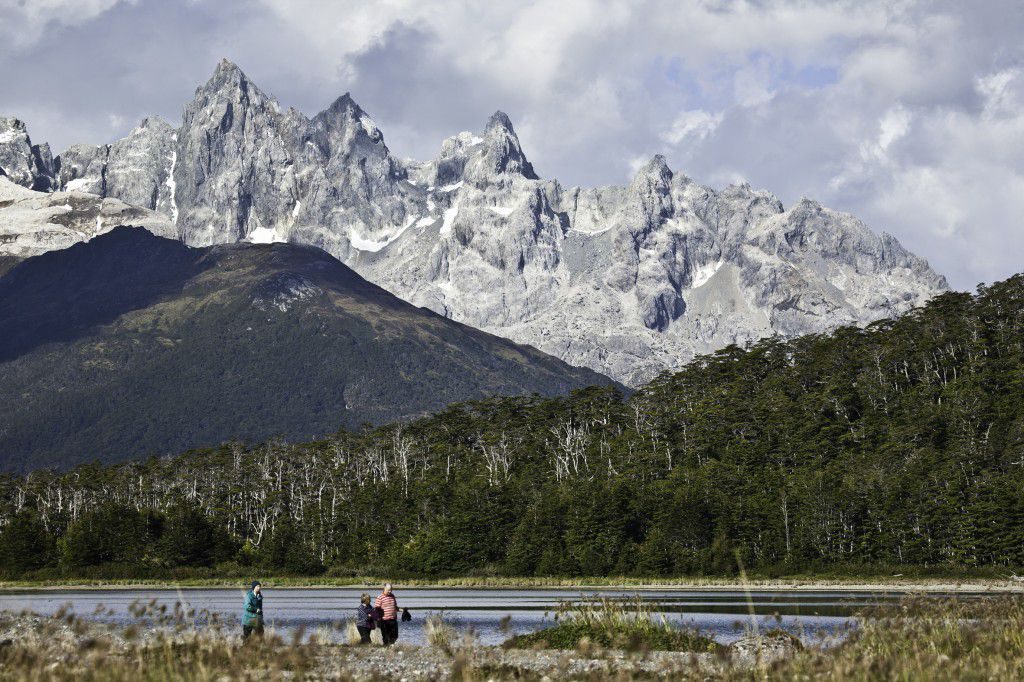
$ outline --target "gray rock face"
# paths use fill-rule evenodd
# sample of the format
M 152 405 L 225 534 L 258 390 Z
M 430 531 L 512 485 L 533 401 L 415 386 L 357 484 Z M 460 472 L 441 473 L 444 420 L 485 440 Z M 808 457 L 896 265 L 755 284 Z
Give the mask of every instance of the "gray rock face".
M 102 145 L 98 146 L 81 144 L 72 146 L 58 157 L 57 189 L 61 191 L 75 191 L 105 196 L 106 188 L 105 179 L 109 149 L 109 145 Z
M 165 121 L 157 117 L 144 119 L 126 138 L 109 145 L 75 145 L 60 155 L 55 189 L 62 191 L 77 191 L 115 198 L 132 205 L 158 211 L 173 219 L 176 211 L 173 196 L 174 185 L 172 175 L 176 159 L 176 131 Z
M 558 183 L 536 180 L 514 173 L 495 174 L 489 182 L 447 177 L 456 182 L 433 193 L 444 222 L 408 232 L 375 254 L 362 254 L 353 264 L 370 279 L 414 302 L 472 325 L 534 345 L 573 364 L 590 366 L 629 384 L 640 384 L 664 369 L 680 367 L 696 355 L 777 333 L 787 335 L 826 331 L 840 324 L 861 324 L 907 311 L 947 287 L 943 279 L 887 235 L 876 236 L 855 218 L 804 200 L 787 211 L 775 196 L 740 185 L 717 192 L 674 172 L 657 156 L 625 187 L 562 189 Z M 458 146 L 459 140 L 448 140 L 442 149 Z M 431 173 L 431 163 L 417 172 Z
M 5 176 L 15 183 L 27 188 L 47 191 L 53 187 L 53 161 L 48 144 L 33 145 L 23 122 L 16 118 L 0 117 L 0 176 Z
M 283 113 L 277 103 L 258 90 L 237 67 L 225 60 L 186 108 L 178 138 L 178 160 L 173 176 L 179 213 L 177 220 L 182 238 L 191 245 L 205 245 L 247 239 L 253 241 L 283 241 L 295 234 L 302 242 L 319 245 L 336 254 L 347 255 L 351 234 L 375 238 L 405 220 L 406 206 L 400 183 L 406 172 L 391 158 L 378 128 L 347 94 L 311 120 L 292 108 Z
M 12 257 L 20 260 L 52 250 L 63 249 L 109 231 L 119 225 L 141 226 L 159 237 L 176 238 L 176 229 L 173 223 L 161 214 L 136 206 L 130 206 L 119 200 L 76 191 L 64 192 L 41 192 L 31 190 L 11 182 L 9 178 L 0 177 L 0 258 Z
M 285 111 L 225 60 L 186 106 L 180 130 L 150 118 L 125 139 L 105 147 L 72 147 L 56 160 L 58 188 L 83 190 L 157 211 L 176 224 L 179 237 L 188 244 L 291 241 L 322 247 L 374 282 L 405 299 L 465 323 L 534 346 L 571 363 L 587 366 L 630 384 L 641 384 L 662 370 L 678 368 L 698 354 L 774 334 L 797 335 L 899 315 L 947 288 L 946 281 L 889 235 L 878 236 L 854 217 L 803 199 L 787 210 L 774 195 L 742 185 L 715 191 L 671 170 L 660 155 L 643 167 L 629 185 L 598 188 L 564 188 L 556 181 L 540 179 L 527 159 L 508 116 L 498 111 L 479 134 L 461 133 L 444 141 L 437 158 L 424 162 L 393 159 L 379 129 L 347 93 L 311 120 L 293 108 Z M 26 161 L 17 171 L 31 180 L 32 166 Z M 10 147 L 24 153 L 27 135 Z

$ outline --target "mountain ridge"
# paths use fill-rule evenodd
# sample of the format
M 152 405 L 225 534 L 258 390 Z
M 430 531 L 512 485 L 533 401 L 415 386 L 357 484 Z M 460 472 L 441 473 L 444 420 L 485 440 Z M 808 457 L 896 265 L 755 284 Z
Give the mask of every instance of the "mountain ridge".
M 179 238 L 187 244 L 290 241 L 322 248 L 403 299 L 481 329 L 535 346 L 574 364 L 588 366 L 637 386 L 664 369 L 678 368 L 697 354 L 775 334 L 789 336 L 900 315 L 949 287 L 945 280 L 888 234 L 876 235 L 856 218 L 803 199 L 787 209 L 774 195 L 741 184 L 714 191 L 669 168 L 663 156 L 655 155 L 627 185 L 593 188 L 567 187 L 536 175 L 506 114 L 496 111 L 479 134 L 461 133 L 445 140 L 434 160 L 406 162 L 392 156 L 377 125 L 347 92 L 312 118 L 281 106 L 252 83 L 237 66 L 224 59 L 187 105 L 178 130 L 151 124 L 90 157 L 81 150 L 56 157 L 56 189 L 87 185 L 107 197 L 148 198 L 143 207 L 173 218 Z M 132 185 L 101 182 L 127 165 L 151 169 L 134 175 Z

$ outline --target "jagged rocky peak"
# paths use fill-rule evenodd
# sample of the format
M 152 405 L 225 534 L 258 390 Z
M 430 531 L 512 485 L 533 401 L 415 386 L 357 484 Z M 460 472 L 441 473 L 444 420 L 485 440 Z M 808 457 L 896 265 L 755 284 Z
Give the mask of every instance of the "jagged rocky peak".
M 77 192 L 83 192 L 105 196 L 106 192 L 105 177 L 109 145 L 94 145 L 78 144 L 70 147 L 58 156 L 58 166 L 57 187 L 58 191 Z
M 234 131 L 244 131 L 249 122 L 249 116 L 255 112 L 275 115 L 280 114 L 279 104 L 254 85 L 239 67 L 227 59 L 222 59 L 207 82 L 196 89 L 193 100 L 186 105 L 183 114 L 183 130 L 198 126 L 217 128 L 222 135 Z
M 371 117 L 352 99 L 351 94 L 347 92 L 339 97 L 326 109 L 318 114 L 313 120 L 314 126 L 320 126 L 332 130 L 340 130 L 354 137 L 359 136 L 365 136 L 370 142 L 383 145 L 384 140 L 383 134 Z
M 141 138 L 152 137 L 161 138 L 167 136 L 173 136 L 176 129 L 168 122 L 160 116 L 150 116 L 142 119 L 138 125 L 129 134 L 128 138 Z
M 193 100 L 186 105 L 183 114 L 182 130 L 197 129 L 209 130 L 211 134 L 227 135 L 254 132 L 253 127 L 264 121 L 250 121 L 253 116 L 280 116 L 280 108 L 277 102 L 257 88 L 239 67 L 227 59 L 222 59 L 207 82 L 196 89 Z
M 761 206 L 766 215 L 777 213 L 782 213 L 785 209 L 780 199 L 773 193 L 764 189 L 755 189 L 747 181 L 729 185 L 716 193 L 722 201 L 732 205 Z
M 33 160 L 36 166 L 36 176 L 31 189 L 38 191 L 52 191 L 55 187 L 56 163 L 53 157 L 49 143 L 44 142 L 32 146 Z
M 127 137 L 112 144 L 108 154 L 106 174 L 106 194 L 118 198 L 127 203 L 159 211 L 174 219 L 176 214 L 173 179 L 171 173 L 176 161 L 176 132 L 169 123 L 158 117 L 145 118 Z
M 8 177 L 11 181 L 21 186 L 40 191 L 47 191 L 52 188 L 54 172 L 49 144 L 33 145 L 24 122 L 14 117 L 0 117 L 0 175 Z
M 407 177 L 406 168 L 392 157 L 385 143 L 383 133 L 368 113 L 347 92 L 312 119 L 303 134 L 303 145 L 317 149 L 321 153 L 320 167 L 310 175 L 309 188 L 303 188 L 304 199 L 311 212 L 302 215 L 310 217 L 319 225 L 331 225 L 337 235 L 350 238 L 354 233 L 374 239 L 388 236 L 396 228 L 405 223 L 410 206 L 399 183 Z
M 655 154 L 650 160 L 638 169 L 633 181 L 634 186 L 642 185 L 654 187 L 660 191 L 667 190 L 670 185 L 673 178 L 673 172 L 670 168 L 664 156 L 660 154 Z
M 347 92 L 337 98 L 327 107 L 313 118 L 314 123 L 318 122 L 322 125 L 328 127 L 346 127 L 351 122 L 358 122 L 364 113 L 348 92 Z
M 229 60 L 225 58 L 220 60 L 208 81 L 197 89 L 195 99 L 198 100 L 206 97 L 223 95 L 232 98 L 238 99 L 240 95 L 247 95 L 252 84 L 242 69 Z
M 410 209 L 396 184 L 405 177 L 405 170 L 392 159 L 377 125 L 346 93 L 311 120 L 293 109 L 283 112 L 277 102 L 263 93 L 231 62 L 223 61 L 185 110 L 177 144 L 178 166 L 174 174 L 181 236 L 189 244 L 204 245 L 237 241 L 285 241 L 295 239 L 325 248 L 343 257 L 354 235 L 372 241 L 387 237 L 406 220 Z
M 34 177 L 32 166 L 31 144 L 25 123 L 17 118 L 9 117 L 0 117 L 0 171 L 13 182 L 22 186 L 30 187 Z
M 238 66 L 225 59 L 220 62 L 209 80 L 196 90 L 195 97 L 185 107 L 182 126 L 176 140 L 176 163 L 173 175 L 179 227 L 183 240 L 190 244 L 203 245 L 236 241 L 247 237 L 261 228 L 273 229 L 294 207 L 298 194 L 291 150 L 298 134 L 290 128 L 296 120 L 282 114 L 277 103 L 254 86 Z
M 129 137 L 133 137 L 153 132 L 160 132 L 169 131 L 173 132 L 173 126 L 161 117 L 156 115 L 144 117 L 134 129 L 129 133 Z
M 519 179 L 535 180 L 539 179 L 522 149 L 519 139 L 507 114 L 499 110 L 490 117 L 481 134 L 462 132 L 445 140 L 442 144 L 439 156 L 431 162 L 415 169 L 415 175 L 429 185 L 440 186 L 449 186 L 465 181 L 481 187 L 493 184 L 506 185 Z
M 655 230 L 675 212 L 672 191 L 673 174 L 664 157 L 660 154 L 654 156 L 638 170 L 628 189 L 625 199 L 620 205 L 618 221 L 634 238 L 638 238 Z
M 362 193 L 361 202 L 373 197 L 393 196 L 398 190 L 394 184 L 407 176 L 404 167 L 393 159 L 384 141 L 384 135 L 370 116 L 353 99 L 349 93 L 345 93 L 303 127 L 298 143 L 304 148 L 302 153 L 312 151 L 319 155 L 318 162 L 322 165 L 323 179 L 314 183 L 316 191 L 334 195 L 341 185 Z M 330 213 L 331 209 L 325 208 L 322 214 Z
M 719 192 L 711 191 L 710 199 L 697 209 L 703 221 L 716 223 L 720 239 L 734 247 L 776 224 L 773 218 L 786 212 L 781 201 L 770 191 L 752 189 L 748 182 L 728 186 Z
M 507 114 L 499 110 L 491 116 L 485 128 L 484 139 L 488 149 L 487 159 L 491 165 L 490 170 L 497 173 L 512 173 L 519 174 L 528 179 L 539 179 L 531 164 L 527 159 L 523 151 L 518 137 Z
M 932 287 L 944 289 L 948 286 L 944 278 L 932 272 L 925 260 L 909 252 L 893 237 L 887 233 L 877 234 L 852 214 L 830 209 L 811 199 L 802 198 L 775 221 L 769 221 L 754 239 L 767 250 L 784 255 L 791 260 L 806 259 L 846 265 L 862 270 L 866 268 L 908 270 L 923 278 L 927 278 Z

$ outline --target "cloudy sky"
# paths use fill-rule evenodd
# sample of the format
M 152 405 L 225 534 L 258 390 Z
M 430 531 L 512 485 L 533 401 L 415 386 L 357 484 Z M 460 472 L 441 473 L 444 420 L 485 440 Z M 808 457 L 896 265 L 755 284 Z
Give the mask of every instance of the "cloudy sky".
M 127 133 L 142 116 L 155 113 L 178 123 L 182 107 L 223 56 L 237 62 L 259 86 L 282 102 L 312 115 L 346 90 L 375 118 L 395 154 L 420 158 L 434 156 L 443 138 L 461 130 L 478 130 L 496 108 L 508 112 L 538 173 L 569 185 L 622 183 L 649 156 L 663 152 L 673 169 L 717 188 L 740 180 L 774 191 L 787 205 L 804 195 L 863 218 L 873 229 L 889 231 L 963 289 L 1024 270 L 1024 15 L 1021 0 L 841 2 L 746 0 L 523 1 L 405 0 L 323 2 L 315 0 L 0 0 L 0 113 L 25 119 L 35 141 L 50 141 L 56 152 L 74 142 L 108 142 Z

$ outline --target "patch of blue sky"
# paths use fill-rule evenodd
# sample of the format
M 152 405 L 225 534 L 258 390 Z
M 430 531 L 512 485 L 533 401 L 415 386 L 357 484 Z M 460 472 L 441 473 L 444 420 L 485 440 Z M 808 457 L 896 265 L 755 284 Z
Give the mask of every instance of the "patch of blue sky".
M 765 85 L 771 91 L 793 88 L 812 90 L 827 88 L 839 80 L 839 69 L 833 64 L 795 64 L 790 59 L 779 58 L 762 51 L 749 53 L 744 60 L 710 68 L 705 65 L 700 69 L 688 67 L 684 60 L 678 57 L 658 57 L 650 61 L 643 77 L 647 90 L 657 92 L 666 105 L 680 109 L 703 109 L 709 111 L 721 111 L 735 104 L 734 80 L 741 70 L 750 69 L 752 65 L 764 71 L 767 81 Z

